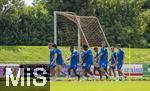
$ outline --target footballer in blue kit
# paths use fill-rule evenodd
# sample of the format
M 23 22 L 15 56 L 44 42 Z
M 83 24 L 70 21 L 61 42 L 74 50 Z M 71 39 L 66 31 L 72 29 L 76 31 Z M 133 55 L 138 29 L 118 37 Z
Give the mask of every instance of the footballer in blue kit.
M 122 68 L 124 61 L 124 52 L 121 48 L 121 45 L 119 44 L 117 44 L 117 50 L 118 48 L 117 57 L 117 70 L 121 81 L 122 78 L 126 78 L 127 77 L 123 74 L 122 70 Z
M 111 57 L 109 61 L 110 62 L 109 69 L 109 75 L 112 76 L 111 71 L 113 72 L 114 77 L 116 77 L 115 69 L 117 64 L 117 53 L 115 52 L 115 48 L 113 46 L 111 49 L 112 53 Z
M 48 45 L 50 56 L 49 55 L 50 59 L 50 73 L 52 76 L 54 80 L 55 73 L 54 71 L 55 65 L 56 64 L 52 64 L 52 63 L 54 56 L 54 50 L 52 46 L 53 46 L 53 43 L 48 43 Z
M 50 52 L 49 50 L 50 54 L 50 68 L 54 68 L 55 66 L 55 64 L 52 64 L 53 59 L 54 55 L 54 50 L 51 48 L 52 44 L 49 44 L 49 48 Z
M 99 59 L 95 59 L 99 56 L 99 50 L 96 46 L 94 49 L 94 51 L 96 54 L 94 58 L 94 65 L 93 74 L 96 75 L 96 71 L 100 72 L 99 73 L 100 79 L 102 78 L 102 75 L 100 71 L 99 63 Z
M 102 74 L 105 74 L 107 80 L 108 78 L 107 68 L 108 62 L 108 53 L 107 49 L 104 42 L 103 44 L 102 42 L 102 46 L 99 53 L 99 56 L 96 58 L 94 59 L 98 59 L 99 57 L 100 61 L 99 59 L 99 64 L 100 70 Z M 102 80 L 102 78 L 99 79 Z
M 58 76 L 60 73 L 62 69 L 63 62 L 62 53 L 60 49 L 58 49 L 56 44 L 53 44 L 52 46 L 54 51 L 54 55 L 53 60 L 51 63 L 52 65 L 56 65 L 54 69 L 55 71 L 55 76 Z
M 56 48 L 55 50 L 54 48 L 54 54 L 57 55 L 56 60 L 56 65 L 62 65 L 63 64 L 62 53 L 60 49 Z
M 94 78 L 93 75 L 94 76 L 90 69 L 92 64 L 93 64 L 93 56 L 92 52 L 89 48 L 88 45 L 83 45 L 83 49 L 84 51 L 82 56 L 83 66 L 84 72 L 83 73 L 84 77 L 88 77 L 87 73 L 88 74 L 89 73 L 92 77 L 92 80 Z M 84 79 L 84 78 L 83 77 L 83 79 Z
M 66 60 L 70 60 L 70 66 L 68 70 L 68 79 L 69 79 L 71 74 L 71 70 L 73 70 L 74 74 L 74 75 L 78 77 L 78 80 L 80 80 L 80 75 L 76 73 L 78 72 L 76 72 L 79 61 L 79 54 L 77 50 L 74 50 L 74 46 L 71 46 L 70 49 L 71 53 L 71 57 Z
M 94 66 L 93 73 L 95 74 L 96 71 L 99 71 L 99 60 L 97 59 L 98 60 L 94 60 Z M 98 48 L 96 47 L 95 46 L 94 51 L 96 54 L 94 58 L 94 59 L 98 57 L 99 55 Z
M 85 69 L 90 69 L 93 62 L 93 60 L 92 62 L 93 58 L 92 51 L 89 49 L 85 50 L 85 52 L 83 54 L 83 60 L 85 65 L 84 66 Z
M 100 51 L 100 56 L 101 54 L 99 64 L 100 68 L 107 68 L 108 60 L 108 52 L 106 47 L 102 47 Z

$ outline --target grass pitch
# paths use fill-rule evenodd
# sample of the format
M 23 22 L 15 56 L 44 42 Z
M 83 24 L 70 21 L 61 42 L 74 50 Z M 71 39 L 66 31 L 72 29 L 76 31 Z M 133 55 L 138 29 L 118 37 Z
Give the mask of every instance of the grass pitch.
M 90 81 L 86 82 L 87 81 L 79 82 L 76 81 L 72 82 L 66 82 L 62 81 L 64 82 L 51 82 L 50 85 L 50 91 L 150 91 L 150 81 L 92 81 L 88 82 Z
M 0 46 L 0 63 L 49 63 L 49 51 L 47 46 Z M 131 48 L 131 63 L 143 63 L 150 62 L 150 49 L 146 48 L 145 49 L 135 48 Z M 59 47 L 62 51 L 63 56 L 64 60 L 69 57 L 70 57 L 69 47 L 63 46 L 64 47 Z M 123 48 L 125 52 L 125 62 L 128 63 L 128 48 Z

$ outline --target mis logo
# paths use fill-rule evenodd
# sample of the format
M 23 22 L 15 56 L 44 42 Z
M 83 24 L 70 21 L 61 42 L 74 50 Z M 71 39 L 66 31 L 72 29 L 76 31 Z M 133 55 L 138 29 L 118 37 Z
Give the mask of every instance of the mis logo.
M 5 79 L 6 83 L 6 86 L 31 86 L 31 85 L 34 86 L 45 86 L 48 82 L 50 79 L 50 73 L 49 66 L 44 64 L 37 65 L 33 64 L 29 64 L 27 65 L 11 66 L 4 66 L 3 69 L 3 73 L 1 73 Z

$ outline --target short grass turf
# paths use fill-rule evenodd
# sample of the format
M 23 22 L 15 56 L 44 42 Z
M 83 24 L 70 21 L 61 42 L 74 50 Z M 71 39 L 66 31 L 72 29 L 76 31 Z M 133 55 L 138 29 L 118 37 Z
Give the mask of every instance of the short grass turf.
M 150 81 L 116 81 L 118 82 L 112 81 L 113 82 L 106 81 L 102 81 L 104 82 L 98 81 L 94 82 L 90 81 L 92 82 L 51 82 L 50 85 L 50 91 L 150 91 Z
M 17 86 L 13 86 L 11 80 L 9 85 L 11 86 L 6 86 L 6 81 L 0 81 L 0 91 L 50 91 L 50 82 L 46 82 L 48 83 L 44 86 L 37 86 L 33 85 L 33 81 L 30 82 L 31 86 L 27 86 L 27 82 L 25 80 L 24 85 L 25 86 L 21 86 L 21 81 L 20 83 L 19 81 Z
M 0 63 L 49 63 L 49 51 L 47 46 L 0 46 Z M 150 60 L 150 49 L 148 48 L 146 49 L 142 48 L 144 49 L 136 48 L 131 48 L 131 63 L 144 63 L 148 62 L 149 64 Z M 59 47 L 62 51 L 63 56 L 64 60 L 70 56 L 69 47 L 70 46 L 62 46 L 60 47 L 59 45 Z M 128 50 L 130 49 L 126 48 L 123 48 L 123 49 L 125 52 L 125 63 L 128 63 L 128 55 L 129 57 L 128 52 L 129 54 Z M 110 55 L 110 52 L 109 53 Z

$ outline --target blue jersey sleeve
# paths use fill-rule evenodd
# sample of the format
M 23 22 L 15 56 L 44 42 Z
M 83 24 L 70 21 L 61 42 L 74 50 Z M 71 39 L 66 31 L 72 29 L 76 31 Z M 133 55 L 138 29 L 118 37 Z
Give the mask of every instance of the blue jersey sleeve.
M 120 48 L 117 54 L 118 62 L 118 63 L 122 64 L 123 63 L 124 55 L 124 51 L 121 49 Z
M 85 58 L 90 55 L 90 51 L 88 50 L 84 52 L 84 58 Z
M 100 51 L 100 55 L 103 55 L 104 51 L 104 48 L 101 48 Z
M 52 51 L 55 53 L 53 54 L 57 54 L 57 50 Z
M 112 60 L 116 61 L 117 57 L 117 53 L 115 52 L 113 52 L 112 56 Z
M 115 55 L 115 59 L 117 59 L 117 53 L 115 51 L 114 57 Z
M 85 51 L 85 56 L 88 56 L 89 55 L 89 51 L 87 51 L 89 50 Z
M 50 50 L 50 63 L 53 61 L 54 51 L 55 50 Z
M 124 55 L 124 51 L 122 50 L 121 49 L 121 54 Z
M 85 61 L 86 53 L 84 51 L 82 54 L 82 60 L 84 64 Z
M 84 64 L 86 60 L 86 59 L 89 54 L 89 51 L 88 50 L 82 53 L 82 60 Z
M 72 53 L 71 56 L 72 59 L 75 55 L 75 53 Z
M 63 64 L 63 60 L 61 51 L 59 49 L 55 49 L 54 54 L 57 54 L 56 63 L 57 64 L 61 64 L 62 65 Z
M 77 65 L 79 62 L 79 54 L 76 50 L 74 53 L 74 57 L 76 61 Z
M 76 51 L 75 55 L 77 62 L 78 64 L 79 62 L 79 53 Z

